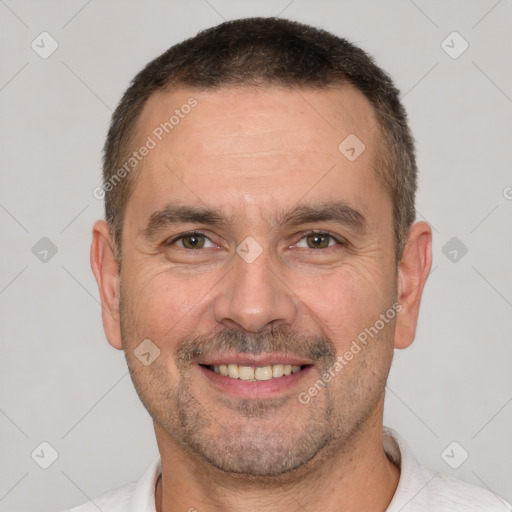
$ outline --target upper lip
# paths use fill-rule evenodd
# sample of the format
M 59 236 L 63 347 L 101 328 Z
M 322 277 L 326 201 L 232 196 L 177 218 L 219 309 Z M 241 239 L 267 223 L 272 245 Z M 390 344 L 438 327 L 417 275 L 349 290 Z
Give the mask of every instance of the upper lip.
M 198 364 L 205 365 L 219 365 L 236 364 L 240 366 L 250 366 L 257 367 L 280 364 L 287 365 L 300 366 L 314 364 L 310 360 L 295 356 L 292 354 L 266 353 L 255 354 L 230 352 L 228 353 L 217 354 L 206 356 L 197 362 Z

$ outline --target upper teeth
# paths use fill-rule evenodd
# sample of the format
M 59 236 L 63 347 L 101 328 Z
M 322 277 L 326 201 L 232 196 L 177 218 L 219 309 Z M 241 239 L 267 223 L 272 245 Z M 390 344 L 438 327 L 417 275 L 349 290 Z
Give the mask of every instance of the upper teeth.
M 217 373 L 234 379 L 263 381 L 288 375 L 298 372 L 301 367 L 297 366 L 278 364 L 259 367 L 243 366 L 235 364 L 230 364 L 226 365 L 223 364 L 219 365 L 213 365 L 213 370 Z

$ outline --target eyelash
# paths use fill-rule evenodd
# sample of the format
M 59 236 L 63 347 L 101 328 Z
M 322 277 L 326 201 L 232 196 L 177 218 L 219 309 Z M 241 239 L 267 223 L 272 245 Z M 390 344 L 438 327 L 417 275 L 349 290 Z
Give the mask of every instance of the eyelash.
M 182 239 L 185 238 L 195 236 L 202 236 L 211 241 L 211 239 L 204 233 L 200 231 L 191 231 L 180 235 L 165 242 L 164 243 L 165 246 L 170 246 L 177 242 L 177 241 Z M 192 251 L 195 249 L 190 249 L 184 248 L 183 249 Z
M 299 234 L 300 237 L 296 243 L 300 242 L 302 240 L 308 236 L 313 235 L 319 235 L 326 236 L 332 239 L 338 245 L 329 246 L 325 248 L 321 249 L 307 248 L 302 248 L 313 252 L 332 250 L 336 249 L 337 246 L 346 246 L 347 242 L 343 239 L 327 231 L 315 230 L 310 230 Z
M 305 238 L 310 235 L 321 235 L 330 237 L 333 240 L 340 246 L 346 246 L 347 242 L 343 239 L 341 239 L 327 231 L 314 230 L 310 230 L 299 234 L 300 237 L 296 243 L 299 242 Z M 165 242 L 164 243 L 165 246 L 171 246 L 181 239 L 194 236 L 202 236 L 209 240 L 210 242 L 214 243 L 206 234 L 200 231 L 191 231 L 180 235 Z M 305 249 L 313 252 L 324 251 L 335 248 L 337 246 L 331 246 L 321 249 L 315 249 L 311 248 Z M 189 251 L 195 251 L 198 249 L 190 249 L 182 247 L 182 249 Z

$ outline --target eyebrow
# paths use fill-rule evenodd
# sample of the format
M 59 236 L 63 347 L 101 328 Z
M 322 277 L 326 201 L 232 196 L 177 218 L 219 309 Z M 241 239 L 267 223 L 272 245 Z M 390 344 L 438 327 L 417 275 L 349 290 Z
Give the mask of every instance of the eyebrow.
M 150 239 L 158 232 L 165 227 L 183 223 L 193 223 L 204 224 L 216 227 L 225 227 L 230 224 L 230 220 L 223 216 L 219 210 L 190 206 L 168 204 L 161 210 L 155 212 L 151 215 L 147 225 L 142 231 L 143 237 Z
M 362 234 L 366 231 L 367 223 L 364 216 L 344 201 L 334 201 L 317 205 L 298 205 L 289 212 L 281 214 L 276 222 L 280 225 L 290 225 L 294 226 L 302 224 L 317 222 L 334 222 L 347 227 L 351 229 L 357 233 Z
M 270 220 L 271 224 L 275 222 L 280 226 L 295 226 L 303 224 L 318 222 L 334 222 L 349 228 L 358 234 L 364 234 L 367 224 L 364 216 L 344 201 L 333 201 L 316 205 L 297 205 L 291 211 L 278 213 L 275 221 Z M 226 228 L 234 224 L 236 216 L 227 216 L 217 209 L 202 207 L 168 204 L 161 210 L 155 212 L 151 215 L 147 225 L 141 232 L 143 237 L 150 239 L 161 230 L 168 226 L 186 223 L 194 223 Z

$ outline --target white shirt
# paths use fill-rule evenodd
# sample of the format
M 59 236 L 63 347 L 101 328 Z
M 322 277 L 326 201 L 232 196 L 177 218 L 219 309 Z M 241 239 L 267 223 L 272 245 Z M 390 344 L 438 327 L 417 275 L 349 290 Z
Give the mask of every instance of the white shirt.
M 391 429 L 384 427 L 384 449 L 389 459 L 401 468 L 399 483 L 394 496 L 386 512 L 512 512 L 512 507 L 499 497 L 488 491 L 448 476 L 433 472 L 423 467 L 417 462 L 404 441 Z M 159 457 L 150 466 L 139 481 L 113 490 L 89 502 L 64 512 L 101 512 L 156 512 L 155 501 L 155 488 L 157 479 L 161 472 L 161 461 Z

